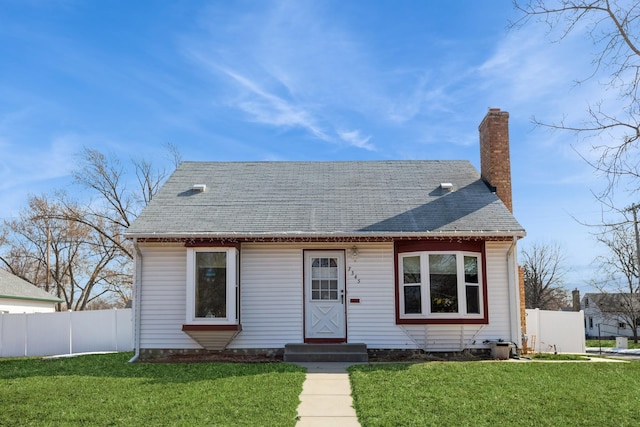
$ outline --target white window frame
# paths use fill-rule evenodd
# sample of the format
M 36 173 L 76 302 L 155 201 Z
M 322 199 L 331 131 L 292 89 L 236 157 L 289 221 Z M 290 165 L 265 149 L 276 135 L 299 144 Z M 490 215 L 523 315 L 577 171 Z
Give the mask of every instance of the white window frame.
M 237 314 L 237 268 L 238 252 L 236 248 L 222 247 L 204 247 L 202 248 L 191 248 L 187 249 L 187 263 L 186 293 L 187 299 L 186 304 L 186 320 L 187 324 L 221 325 L 234 325 L 238 323 Z M 226 317 L 203 318 L 195 316 L 196 256 L 197 253 L 208 253 L 211 252 L 222 252 L 226 253 Z
M 483 266 L 481 253 L 465 251 L 415 251 L 398 253 L 398 278 L 400 319 L 484 319 L 484 291 L 482 266 Z M 448 313 L 431 313 L 431 306 L 429 260 L 429 255 L 456 255 L 458 307 L 458 312 Z M 421 306 L 422 313 L 405 313 L 404 286 L 420 286 Z M 408 257 L 416 257 L 420 257 L 420 283 L 404 283 L 404 269 L 403 258 Z M 478 283 L 466 283 L 464 271 L 464 257 L 473 257 L 477 258 L 478 278 Z M 467 285 L 478 286 L 478 297 L 479 313 L 467 313 L 466 289 Z

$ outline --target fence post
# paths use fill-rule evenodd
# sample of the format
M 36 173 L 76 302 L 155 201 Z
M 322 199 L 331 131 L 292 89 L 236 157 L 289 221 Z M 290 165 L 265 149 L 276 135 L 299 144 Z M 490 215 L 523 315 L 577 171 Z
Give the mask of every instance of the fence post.
M 115 347 L 115 351 L 118 352 L 118 315 L 117 308 L 114 308 L 113 312 L 114 318 L 114 329 Z
M 69 354 L 73 354 L 73 333 L 72 310 L 68 310 L 68 315 L 69 335 Z
M 28 324 L 28 317 L 27 313 L 24 313 L 24 328 L 25 332 L 24 349 L 24 356 L 27 357 L 28 355 L 28 337 L 29 333 Z

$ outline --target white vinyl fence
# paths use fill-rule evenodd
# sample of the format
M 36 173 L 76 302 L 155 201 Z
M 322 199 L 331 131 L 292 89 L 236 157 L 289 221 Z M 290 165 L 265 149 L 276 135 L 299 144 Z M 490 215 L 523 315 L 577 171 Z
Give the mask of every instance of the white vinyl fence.
M 536 309 L 526 309 L 526 330 L 527 346 L 535 352 L 544 353 L 585 353 L 585 338 L 584 315 L 583 311 L 573 312 L 555 311 L 551 311 Z
M 133 347 L 132 309 L 123 309 L 119 310 L 105 310 L 44 313 L 0 314 L 0 357 L 42 356 L 105 351 L 131 351 Z

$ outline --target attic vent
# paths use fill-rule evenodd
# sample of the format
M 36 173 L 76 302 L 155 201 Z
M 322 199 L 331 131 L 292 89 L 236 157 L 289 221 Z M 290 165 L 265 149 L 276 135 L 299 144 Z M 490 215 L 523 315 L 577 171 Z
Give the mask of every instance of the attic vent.
M 196 184 L 191 188 L 196 192 L 205 192 L 206 190 L 206 184 Z
M 446 182 L 440 184 L 441 189 L 445 192 L 449 192 L 453 191 L 454 187 L 452 183 L 446 183 Z

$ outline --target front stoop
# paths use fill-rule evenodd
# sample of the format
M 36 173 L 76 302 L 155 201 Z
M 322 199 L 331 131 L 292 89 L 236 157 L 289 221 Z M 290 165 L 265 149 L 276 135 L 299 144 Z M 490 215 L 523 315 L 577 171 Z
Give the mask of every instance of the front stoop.
M 366 344 L 354 343 L 343 343 L 339 344 L 286 344 L 283 359 L 286 362 L 368 362 L 367 348 Z

